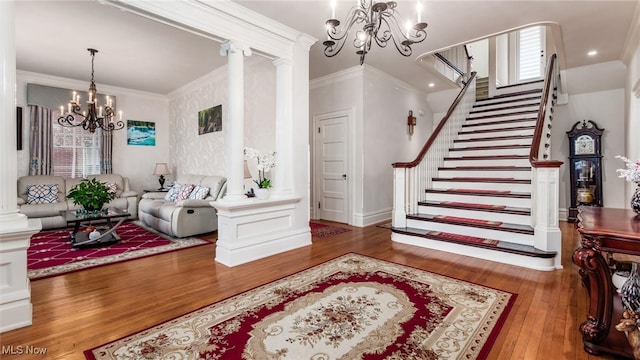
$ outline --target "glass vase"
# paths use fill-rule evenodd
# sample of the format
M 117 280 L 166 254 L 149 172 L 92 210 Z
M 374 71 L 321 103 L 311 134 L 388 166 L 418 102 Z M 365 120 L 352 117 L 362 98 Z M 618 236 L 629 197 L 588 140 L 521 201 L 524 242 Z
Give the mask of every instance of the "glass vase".
M 639 272 L 640 268 L 637 263 L 633 262 L 631 271 L 628 278 L 622 286 L 620 290 L 621 298 L 623 306 L 625 310 L 630 310 L 634 312 L 640 312 L 640 276 Z
M 640 214 L 640 184 L 636 189 L 632 197 L 630 202 L 631 206 L 632 209 L 635 213 Z

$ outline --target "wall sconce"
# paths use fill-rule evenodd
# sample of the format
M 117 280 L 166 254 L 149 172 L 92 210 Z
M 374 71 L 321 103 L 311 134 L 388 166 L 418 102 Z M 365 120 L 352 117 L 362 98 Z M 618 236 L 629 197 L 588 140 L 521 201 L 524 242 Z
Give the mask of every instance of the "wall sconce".
M 414 131 L 414 127 L 416 126 L 416 117 L 413 116 L 413 111 L 411 110 L 409 110 L 409 115 L 407 119 L 407 124 L 409 128 L 409 134 L 412 135 L 413 135 Z

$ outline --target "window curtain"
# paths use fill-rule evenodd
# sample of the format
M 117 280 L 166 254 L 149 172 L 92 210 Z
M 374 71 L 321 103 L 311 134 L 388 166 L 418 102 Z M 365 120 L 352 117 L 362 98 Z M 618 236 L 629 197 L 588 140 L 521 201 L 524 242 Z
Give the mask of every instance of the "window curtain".
M 101 174 L 113 174 L 112 163 L 112 150 L 113 136 L 112 132 L 108 131 L 101 131 L 101 163 L 100 161 L 101 167 Z
M 53 110 L 51 109 L 36 105 L 29 105 L 30 115 L 30 166 L 29 175 L 47 175 L 51 174 L 52 166 L 52 160 L 53 144 L 52 133 Z

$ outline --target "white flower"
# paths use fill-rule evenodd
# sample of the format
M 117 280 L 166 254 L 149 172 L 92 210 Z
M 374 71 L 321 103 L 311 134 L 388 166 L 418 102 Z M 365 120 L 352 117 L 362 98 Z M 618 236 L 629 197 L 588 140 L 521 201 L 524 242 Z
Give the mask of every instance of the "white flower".
M 256 159 L 257 161 L 256 169 L 258 170 L 259 180 L 253 180 L 257 183 L 260 188 L 267 188 L 271 186 L 269 179 L 265 178 L 265 173 L 269 172 L 271 168 L 275 168 L 275 157 L 276 153 L 274 152 L 262 155 L 258 150 L 249 147 L 245 147 L 244 150 L 245 157 L 249 159 Z
M 616 172 L 618 172 L 620 178 L 625 178 L 627 181 L 637 183 L 640 187 L 640 159 L 635 161 L 635 162 L 625 157 L 621 156 L 616 156 L 616 158 L 622 159 L 626 164 L 626 169 L 617 169 Z

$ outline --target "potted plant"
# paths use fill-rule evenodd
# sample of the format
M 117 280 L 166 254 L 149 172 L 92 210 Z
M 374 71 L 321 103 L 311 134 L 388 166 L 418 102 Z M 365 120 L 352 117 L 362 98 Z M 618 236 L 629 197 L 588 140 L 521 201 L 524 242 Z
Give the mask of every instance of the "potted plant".
M 87 212 L 93 212 L 101 210 L 104 204 L 108 203 L 115 198 L 115 193 L 109 190 L 106 185 L 95 178 L 90 179 L 84 179 L 79 183 L 72 187 L 67 194 L 67 198 L 72 199 L 74 204 L 82 206 Z
M 258 179 L 253 180 L 258 186 L 255 192 L 256 196 L 260 199 L 266 199 L 269 195 L 269 189 L 272 185 L 270 179 L 266 178 L 265 173 L 268 173 L 271 169 L 275 167 L 275 162 L 274 158 L 276 154 L 275 152 L 262 155 L 258 150 L 246 147 L 243 152 L 248 159 L 256 159 L 257 163 L 256 167 L 258 171 Z

